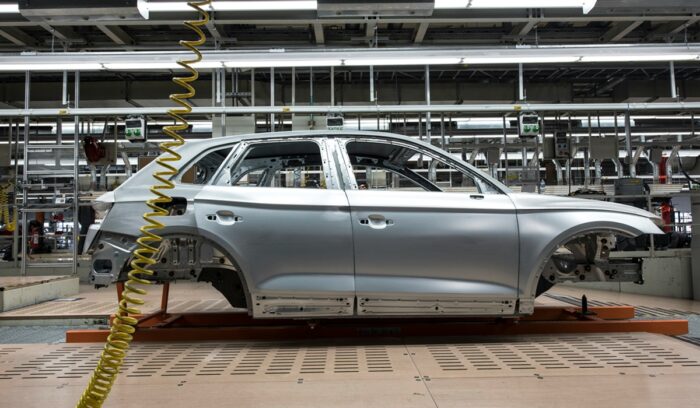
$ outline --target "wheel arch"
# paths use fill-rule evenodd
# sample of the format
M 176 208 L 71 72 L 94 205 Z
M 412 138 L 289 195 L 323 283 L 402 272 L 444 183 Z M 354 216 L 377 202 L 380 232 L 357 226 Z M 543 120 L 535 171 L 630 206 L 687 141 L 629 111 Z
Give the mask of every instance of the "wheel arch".
M 639 223 L 639 221 L 646 222 L 653 224 L 650 220 L 636 216 L 624 214 L 597 214 L 585 216 L 583 220 L 579 217 L 572 217 L 564 213 L 542 214 L 531 213 L 524 216 L 519 214 L 520 233 L 519 297 L 527 312 L 532 310 L 538 282 L 546 264 L 559 246 L 565 244 L 578 237 L 595 233 L 611 233 L 631 237 L 635 237 L 648 232 L 648 225 Z
M 201 240 L 215 249 L 219 252 L 226 258 L 230 265 L 224 263 L 220 264 L 202 265 L 202 270 L 197 281 L 207 281 L 200 278 L 205 271 L 209 274 L 217 272 L 229 273 L 236 272 L 236 277 L 241 286 L 243 292 L 246 308 L 252 313 L 253 302 L 252 301 L 251 289 L 249 285 L 249 280 L 239 262 L 240 254 L 236 254 L 225 246 L 220 244 L 205 233 L 203 234 L 201 230 L 197 231 L 187 228 L 166 228 L 159 234 L 163 240 L 187 236 L 194 237 Z M 124 280 L 130 269 L 131 256 L 123 263 L 120 275 Z M 131 249 L 137 248 L 135 241 Z M 227 297 L 230 303 L 232 301 Z M 211 282 L 215 287 L 214 282 Z M 225 295 L 222 291 L 217 288 L 221 292 Z

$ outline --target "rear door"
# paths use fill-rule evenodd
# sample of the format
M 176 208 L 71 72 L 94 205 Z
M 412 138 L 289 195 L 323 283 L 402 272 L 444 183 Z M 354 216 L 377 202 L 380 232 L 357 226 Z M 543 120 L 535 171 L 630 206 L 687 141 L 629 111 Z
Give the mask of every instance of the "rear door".
M 508 196 L 474 174 L 460 170 L 445 157 L 428 156 L 415 147 L 378 140 L 348 141 L 346 147 L 347 171 L 351 170 L 357 186 L 346 190 L 350 206 L 354 235 L 356 286 L 359 314 L 374 315 L 448 314 L 469 315 L 508 315 L 514 313 L 518 287 L 518 230 L 514 205 Z
M 352 314 L 354 309 L 354 292 L 352 238 L 349 207 L 344 191 L 339 188 L 332 168 L 328 164 L 324 142 L 320 140 L 295 140 L 282 139 L 274 141 L 261 141 L 244 147 L 240 156 L 224 167 L 214 184 L 205 187 L 195 200 L 197 223 L 203 236 L 208 236 L 232 254 L 246 279 L 253 301 L 253 312 L 256 317 L 295 316 L 332 316 Z

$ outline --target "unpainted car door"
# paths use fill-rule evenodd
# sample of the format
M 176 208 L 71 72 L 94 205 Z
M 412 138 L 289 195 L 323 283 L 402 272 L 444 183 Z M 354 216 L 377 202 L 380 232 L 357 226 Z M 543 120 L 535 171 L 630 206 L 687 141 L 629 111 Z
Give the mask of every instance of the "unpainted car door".
M 338 187 L 334 170 L 328 163 L 324 139 L 308 140 L 282 139 L 280 140 L 251 142 L 241 148 L 239 157 L 233 157 L 230 163 L 224 166 L 213 184 L 205 187 L 195 200 L 197 223 L 202 235 L 207 235 L 232 255 L 245 278 L 251 296 L 253 313 L 255 317 L 352 315 L 354 310 L 354 293 L 352 235 L 348 202 L 343 190 Z
M 344 169 L 356 182 L 345 190 L 350 204 L 353 232 L 356 289 L 359 315 L 414 315 L 437 314 L 472 315 L 509 315 L 515 312 L 518 289 L 518 229 L 514 205 L 507 194 L 485 186 L 459 187 L 464 191 L 444 192 L 437 188 L 438 181 L 429 182 L 417 172 L 402 170 L 401 163 L 406 165 L 417 158 L 421 162 L 432 160 L 433 165 L 425 169 L 435 177 L 436 165 L 467 169 L 457 165 L 447 156 L 438 156 L 435 151 L 427 155 L 419 146 L 403 145 L 382 140 L 337 140 L 345 161 Z M 475 174 L 467 173 L 475 178 L 477 184 L 485 182 Z

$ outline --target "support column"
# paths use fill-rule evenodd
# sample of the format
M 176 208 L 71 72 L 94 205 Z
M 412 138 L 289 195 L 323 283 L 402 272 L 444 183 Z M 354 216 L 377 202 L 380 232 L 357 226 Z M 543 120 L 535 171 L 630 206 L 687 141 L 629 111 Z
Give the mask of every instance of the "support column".
M 270 107 L 275 106 L 275 88 L 274 71 L 274 67 L 270 67 Z M 270 130 L 271 132 L 275 132 L 275 114 L 271 112 L 270 117 Z
M 27 212 L 22 209 L 20 219 L 21 224 L 16 226 L 17 230 L 21 228 L 21 239 L 19 244 L 22 262 L 21 263 L 21 275 L 26 276 L 27 243 L 28 241 L 28 227 Z M 22 179 L 22 183 L 26 185 L 29 181 L 27 171 L 27 149 L 29 141 L 29 115 L 24 115 L 24 143 L 23 156 L 24 162 Z M 27 112 L 30 106 L 30 96 L 31 74 L 28 70 L 25 74 L 25 84 L 24 107 Z M 24 186 L 22 189 L 22 207 L 26 207 L 28 200 L 28 194 L 27 190 Z M 18 259 L 16 255 L 14 259 Z
M 629 167 L 629 176 L 632 178 L 636 177 L 636 159 L 635 161 L 632 154 L 631 131 L 631 122 L 630 115 L 629 111 L 625 113 L 624 121 L 625 131 L 625 146 L 627 155 L 626 158 L 626 163 Z
M 591 181 L 590 176 L 590 152 L 592 135 L 591 116 L 589 113 L 588 118 L 588 127 L 587 146 L 584 152 L 584 188 L 588 189 L 590 185 Z
M 80 126 L 80 117 L 76 114 L 74 117 L 75 122 L 73 158 L 73 168 L 74 172 L 73 189 L 73 253 L 72 274 L 77 276 L 77 270 L 79 247 L 82 243 L 79 238 L 80 225 L 79 224 L 79 190 L 80 186 L 79 179 L 79 158 L 80 134 L 79 130 Z M 80 72 L 76 70 L 74 85 L 74 107 L 78 110 L 80 101 Z
M 370 84 L 369 82 L 370 90 L 370 102 L 376 102 L 375 92 L 374 75 L 374 70 L 372 65 L 370 65 L 369 68 L 369 76 Z
M 671 96 L 674 100 L 678 98 L 677 91 L 675 75 L 675 72 L 674 61 L 670 61 L 669 64 L 670 78 Z
M 334 78 L 335 74 L 333 65 L 330 68 L 330 105 L 333 106 L 335 105 L 335 82 Z
M 524 81 L 523 64 L 521 63 L 519 64 L 518 65 L 518 79 L 519 77 L 518 86 L 518 100 L 523 102 L 526 98 L 524 85 Z
M 503 143 L 504 165 L 504 174 L 503 181 L 506 186 L 509 186 L 508 171 L 509 171 L 507 137 L 506 120 L 505 116 L 502 117 L 503 137 Z
M 430 80 L 430 69 L 429 65 L 425 65 L 425 93 L 426 105 L 431 106 Z M 427 110 L 426 115 L 426 135 L 427 143 L 431 143 L 432 124 L 431 121 L 431 112 Z

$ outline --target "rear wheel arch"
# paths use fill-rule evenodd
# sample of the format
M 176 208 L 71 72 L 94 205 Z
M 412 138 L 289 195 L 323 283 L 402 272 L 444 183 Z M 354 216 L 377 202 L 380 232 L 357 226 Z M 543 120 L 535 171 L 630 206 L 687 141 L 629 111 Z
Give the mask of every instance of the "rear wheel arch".
M 252 299 L 246 277 L 236 257 L 232 256 L 230 252 L 212 240 L 201 235 L 175 233 L 173 232 L 161 235 L 164 241 L 181 238 L 191 238 L 203 241 L 200 245 L 206 245 L 210 246 L 220 253 L 221 257 L 218 263 L 202 264 L 198 275 L 196 281 L 201 282 L 210 282 L 229 302 L 233 307 L 240 308 L 245 308 L 252 312 Z M 127 274 L 131 269 L 131 257 L 124 262 L 120 276 L 125 280 Z M 155 270 L 156 274 L 151 280 L 159 280 L 158 274 L 159 270 Z M 191 271 L 188 276 L 194 277 Z M 160 262 L 156 265 L 160 266 Z
M 232 307 L 245 308 L 252 313 L 252 305 L 253 305 L 250 288 L 247 282 L 246 276 L 237 259 L 231 252 L 209 239 L 202 237 L 207 243 L 217 249 L 220 253 L 224 255 L 230 266 L 225 262 L 219 265 L 214 265 L 202 268 L 198 281 L 208 281 L 227 298 Z M 219 288 L 222 284 L 227 286 Z

